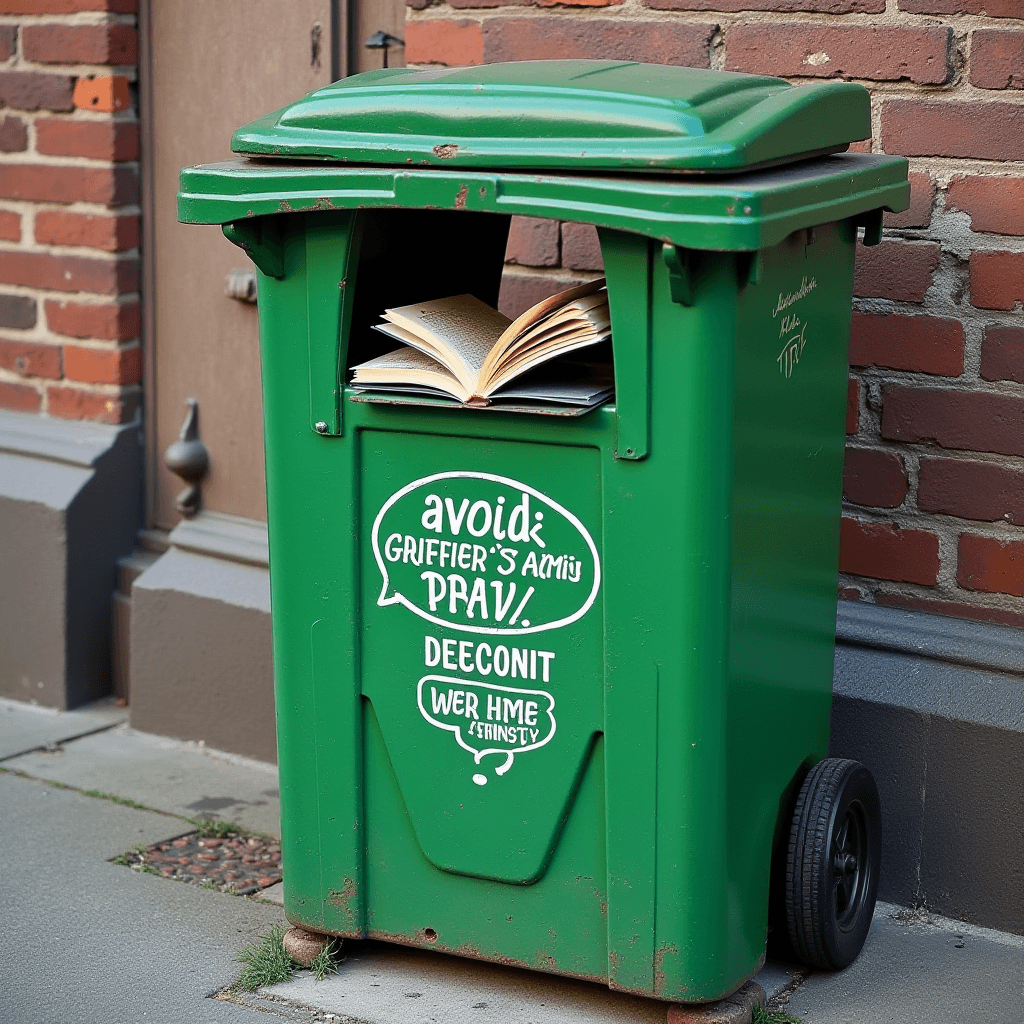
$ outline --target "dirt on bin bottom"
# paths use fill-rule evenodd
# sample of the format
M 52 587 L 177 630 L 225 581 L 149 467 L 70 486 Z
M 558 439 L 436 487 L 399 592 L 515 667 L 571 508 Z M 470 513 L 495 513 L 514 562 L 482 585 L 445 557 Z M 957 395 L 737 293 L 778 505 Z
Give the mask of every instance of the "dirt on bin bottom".
M 209 837 L 197 832 L 126 852 L 114 858 L 114 862 L 144 872 L 241 895 L 251 895 L 282 880 L 280 842 L 240 833 L 230 833 L 222 837 Z

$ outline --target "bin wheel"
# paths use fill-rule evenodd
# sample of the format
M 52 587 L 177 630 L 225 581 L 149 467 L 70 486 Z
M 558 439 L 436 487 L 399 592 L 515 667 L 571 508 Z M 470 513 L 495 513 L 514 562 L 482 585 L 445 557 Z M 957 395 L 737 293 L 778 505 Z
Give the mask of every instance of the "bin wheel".
M 785 901 L 789 937 L 798 959 L 813 967 L 834 970 L 846 967 L 856 959 L 867 936 L 875 906 L 881 857 L 881 816 L 877 787 L 870 771 L 856 760 L 825 758 L 810 771 L 801 788 L 794 811 L 788 846 Z

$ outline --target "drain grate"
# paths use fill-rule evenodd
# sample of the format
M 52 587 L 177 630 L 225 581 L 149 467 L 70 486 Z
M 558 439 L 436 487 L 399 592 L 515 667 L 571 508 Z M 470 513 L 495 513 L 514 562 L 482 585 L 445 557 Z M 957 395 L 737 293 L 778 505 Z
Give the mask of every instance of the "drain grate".
M 238 832 L 230 832 L 223 836 L 212 837 L 196 832 L 144 847 L 140 847 L 115 857 L 112 862 L 131 867 L 136 870 L 241 895 L 250 895 L 281 881 L 281 847 L 278 841 Z

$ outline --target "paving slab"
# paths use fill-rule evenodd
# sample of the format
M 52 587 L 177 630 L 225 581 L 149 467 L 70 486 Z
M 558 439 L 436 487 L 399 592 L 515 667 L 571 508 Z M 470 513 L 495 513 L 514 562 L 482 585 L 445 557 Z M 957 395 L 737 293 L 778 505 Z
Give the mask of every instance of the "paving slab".
M 1024 1018 L 1024 938 L 879 903 L 864 950 L 851 967 L 836 973 L 813 973 L 791 996 L 785 1010 L 807 1024 L 962 1024 L 971 1020 L 988 1024 L 1019 1024 Z
M 128 708 L 116 706 L 113 699 L 107 699 L 70 711 L 62 711 L 0 697 L 0 761 L 38 748 L 57 744 L 125 722 L 128 718 Z
M 177 834 L 181 825 L 174 818 L 139 810 L 0 772 L 0 864 L 0 901 L 5 923 L 0 932 L 0 1018 L 6 1024 L 53 1024 L 57 1021 L 112 1024 L 232 1024 L 257 1024 L 268 1017 L 243 1006 L 217 1000 L 210 996 L 233 981 L 240 967 L 233 961 L 239 950 L 283 918 L 277 907 L 168 880 L 109 863 L 109 858 L 139 843 L 150 843 Z
M 365 1024 L 423 1024 L 434 1021 L 445 1024 L 665 1024 L 669 1004 L 613 992 L 596 984 L 376 942 L 346 942 L 344 959 L 337 974 L 318 982 L 309 971 L 299 972 L 293 981 L 261 990 L 261 994 L 295 1007 L 310 1007 Z M 257 995 L 251 1005 L 261 1005 Z
M 245 828 L 274 836 L 280 836 L 280 817 L 277 766 L 214 751 L 200 745 L 138 732 L 123 724 L 112 729 L 71 742 L 52 752 L 40 750 L 4 761 L 4 767 L 21 771 L 33 777 L 58 782 L 84 790 L 96 790 L 126 798 L 155 809 L 187 817 L 202 816 L 234 821 Z

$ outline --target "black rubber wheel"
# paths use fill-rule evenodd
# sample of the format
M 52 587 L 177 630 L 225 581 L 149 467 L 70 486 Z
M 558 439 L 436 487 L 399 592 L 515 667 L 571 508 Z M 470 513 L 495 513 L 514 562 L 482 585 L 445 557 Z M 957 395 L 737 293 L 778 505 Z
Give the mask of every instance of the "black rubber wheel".
M 857 761 L 829 758 L 814 766 L 804 781 L 795 806 L 789 839 L 786 869 L 785 905 L 789 937 L 798 959 L 813 967 L 834 970 L 846 967 L 856 959 L 867 936 L 875 906 L 881 856 L 881 816 L 877 788 L 869 770 Z

